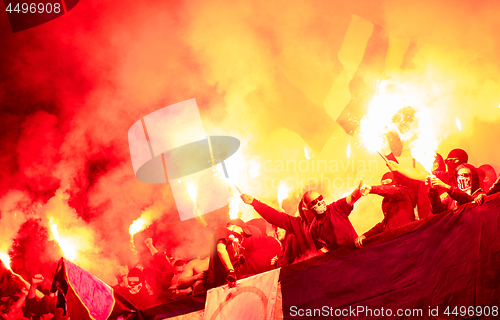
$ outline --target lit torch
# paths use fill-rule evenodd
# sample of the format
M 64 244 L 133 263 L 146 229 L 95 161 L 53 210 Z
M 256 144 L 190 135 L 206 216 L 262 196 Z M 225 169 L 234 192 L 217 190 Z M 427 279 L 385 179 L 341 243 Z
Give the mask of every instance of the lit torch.
M 7 269 L 11 270 L 10 263 L 11 263 L 10 258 L 11 257 L 7 254 L 2 252 L 0 252 L 0 259 L 2 262 L 7 268 Z
M 408 142 L 412 157 L 421 164 L 426 170 L 430 172 L 438 144 L 430 111 L 420 99 L 421 94 L 416 90 L 410 91 L 408 86 L 382 81 L 379 87 L 379 91 L 370 103 L 368 114 L 361 120 L 360 135 L 363 144 L 372 152 L 379 152 L 382 158 L 387 162 L 381 151 L 386 145 L 392 146 L 388 140 L 388 134 L 392 132 L 399 139 L 401 143 Z
M 279 207 L 283 212 L 282 204 L 283 200 L 289 197 L 290 190 L 285 183 L 281 182 L 278 187 L 278 191 L 277 195 L 278 197 Z
M 131 239 L 130 239 L 133 252 L 136 253 L 134 241 L 134 235 L 139 232 L 143 230 L 148 226 L 150 225 L 152 220 L 149 216 L 147 211 L 146 211 L 141 214 L 141 216 L 132 223 L 129 228 L 129 233 L 131 237 Z
M 58 225 L 54 223 L 54 219 L 51 217 L 49 220 L 49 226 L 52 234 L 57 243 L 58 243 L 60 248 L 63 253 L 65 258 L 69 260 L 74 261 L 76 258 L 77 254 L 77 250 L 74 244 L 72 244 L 70 240 L 68 238 L 62 237 L 60 235 L 57 226 Z

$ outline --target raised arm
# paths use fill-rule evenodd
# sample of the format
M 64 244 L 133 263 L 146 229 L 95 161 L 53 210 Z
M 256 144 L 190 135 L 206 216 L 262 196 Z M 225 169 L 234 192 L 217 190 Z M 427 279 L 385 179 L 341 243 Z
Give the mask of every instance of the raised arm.
M 293 217 L 283 212 L 281 212 L 261 202 L 246 194 L 242 194 L 241 199 L 247 204 L 252 205 L 257 212 L 268 222 L 281 228 L 286 230 L 287 232 L 294 233 L 293 224 L 294 219 L 298 219 L 297 217 Z
M 399 200 L 404 200 L 404 195 L 402 190 L 401 187 L 397 187 L 392 185 L 380 185 L 378 186 L 365 186 L 368 188 L 364 191 L 367 193 L 376 194 L 381 196 L 386 197 L 392 200 L 401 201 Z
M 357 200 L 362 196 L 362 194 L 360 190 L 363 184 L 363 179 L 360 179 L 360 181 L 357 187 L 347 196 L 346 201 L 348 205 L 352 207 Z

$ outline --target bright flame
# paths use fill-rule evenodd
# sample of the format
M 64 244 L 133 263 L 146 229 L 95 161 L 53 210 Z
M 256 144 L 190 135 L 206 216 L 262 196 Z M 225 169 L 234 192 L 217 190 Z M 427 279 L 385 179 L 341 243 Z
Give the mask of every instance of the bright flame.
M 310 157 L 310 156 L 306 147 L 304 147 L 304 151 L 306 159 L 308 159 L 309 161 Z
M 403 143 L 408 142 L 413 158 L 423 165 L 426 170 L 430 173 L 435 156 L 435 152 L 438 146 L 438 141 L 435 132 L 430 111 L 419 98 L 421 96 L 417 90 L 410 91 L 408 87 L 384 80 L 379 86 L 379 91 L 370 103 L 368 114 L 361 119 L 360 134 L 361 141 L 371 152 L 382 151 L 389 145 L 385 134 L 392 132 L 396 133 Z
M 456 120 L 456 125 L 460 132 L 461 130 L 462 132 L 462 128 L 460 120 L 458 118 L 454 119 Z
M 52 216 L 49 220 L 49 224 L 52 235 L 59 245 L 65 257 L 73 262 L 76 258 L 77 254 L 77 250 L 75 245 L 71 243 L 71 242 L 68 238 L 62 237 L 60 236 L 57 228 L 57 224 L 55 224 L 53 219 Z
M 239 197 L 234 197 L 230 203 L 229 204 L 229 213 L 230 219 L 235 219 L 239 217 Z
M 8 254 L 1 252 L 0 253 L 0 259 L 3 263 L 9 270 L 11 269 L 10 265 L 11 261 L 10 260 L 10 256 Z
M 132 236 L 141 231 L 145 228 L 147 223 L 146 219 L 142 217 L 142 215 L 137 219 L 130 225 L 129 230 L 130 235 Z
M 281 182 L 280 183 L 278 187 L 278 192 L 277 197 L 278 195 L 278 200 L 280 208 L 281 208 L 282 202 L 284 199 L 288 198 L 289 194 L 291 190 L 285 183 Z
M 347 146 L 346 155 L 348 159 L 350 158 L 351 154 L 351 146 L 350 141 Z
M 256 178 L 258 177 L 260 173 L 261 165 L 259 163 L 252 161 L 250 165 L 249 173 L 252 178 Z
M 197 191 L 196 187 L 191 183 L 187 183 L 187 190 L 188 192 L 190 197 L 194 203 L 196 203 Z
M 417 111 L 415 116 L 418 120 L 418 125 L 416 134 L 417 138 L 409 143 L 412 157 L 421 164 L 428 173 L 431 173 L 433 164 L 438 146 L 438 142 L 432 121 L 432 116 L 429 109 L 423 108 Z

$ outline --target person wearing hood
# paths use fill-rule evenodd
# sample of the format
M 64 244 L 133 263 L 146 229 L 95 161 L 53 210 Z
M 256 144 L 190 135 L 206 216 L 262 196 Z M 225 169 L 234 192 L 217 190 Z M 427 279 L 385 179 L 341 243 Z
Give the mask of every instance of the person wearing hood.
M 219 286 L 226 284 L 224 283 L 234 284 L 238 277 L 238 267 L 246 261 L 240 251 L 241 247 L 245 238 L 252 236 L 252 232 L 245 222 L 238 218 L 228 221 L 226 227 L 217 228 L 214 233 L 214 241 L 211 249 L 208 268 L 204 281 L 204 286 L 206 290 Z
M 281 261 L 281 266 L 286 266 L 289 262 L 294 263 L 322 253 L 327 251 L 321 247 L 317 247 L 310 231 L 311 224 L 315 219 L 315 215 L 319 214 L 318 212 L 325 213 L 326 204 L 320 202 L 323 197 L 316 192 L 306 192 L 302 198 L 298 206 L 299 217 L 292 216 L 284 212 L 279 211 L 261 202 L 246 194 L 240 195 L 243 202 L 250 205 L 269 223 L 285 230 L 290 241 L 286 241 L 282 247 L 282 255 L 288 258 Z M 360 196 L 358 187 L 346 198 L 339 200 L 345 204 L 346 210 L 352 211 L 352 206 Z M 315 201 L 321 197 L 321 200 Z M 355 234 L 354 228 L 352 231 Z
M 477 168 L 479 177 L 480 178 L 481 188 L 484 191 L 489 191 L 497 179 L 497 175 L 495 170 L 491 165 L 487 164 L 483 164 Z
M 462 149 L 457 148 L 450 151 L 447 157 L 444 161 L 447 168 L 447 172 L 434 172 L 434 175 L 438 177 L 442 181 L 447 184 L 451 186 L 456 186 L 456 180 L 455 173 L 456 169 L 459 165 L 468 163 L 468 155 L 466 151 Z
M 365 185 L 361 187 L 361 192 L 363 195 L 368 194 L 375 194 L 383 196 L 382 209 L 384 216 L 383 220 L 361 236 L 356 239 L 355 244 L 357 247 L 361 247 L 364 239 L 386 231 L 395 229 L 415 221 L 415 217 L 414 208 L 416 204 L 416 193 L 409 188 L 397 184 L 392 172 L 388 172 L 383 175 L 380 186 L 371 186 Z
M 481 193 L 475 196 L 474 202 L 479 205 L 483 203 L 486 196 L 489 196 L 500 192 L 500 176 L 498 176 L 496 180 L 490 188 L 486 193 Z
M 327 205 L 322 195 L 315 191 L 309 191 L 304 194 L 303 199 L 303 204 L 315 215 L 310 227 L 310 233 L 316 248 L 324 252 L 332 251 L 348 244 L 352 243 L 356 240 L 357 235 L 349 219 L 349 216 L 353 209 L 353 205 L 362 195 L 360 189 L 363 184 L 363 180 L 360 180 L 359 184 L 353 192 L 348 196 Z
M 435 176 L 431 176 L 427 179 L 431 187 L 429 194 L 433 208 L 433 213 L 436 214 L 449 209 L 453 209 L 460 205 L 473 201 L 480 194 L 484 193 L 480 187 L 479 177 L 476 169 L 473 165 L 462 163 L 455 168 L 453 179 L 454 183 L 452 184 L 447 184 Z
M 287 234 L 294 236 L 293 248 L 285 246 L 282 246 L 282 252 L 287 251 L 288 260 L 283 262 L 294 263 L 300 261 L 312 256 L 319 254 L 316 249 L 313 241 L 310 235 L 309 230 L 310 224 L 314 218 L 313 213 L 308 210 L 302 210 L 302 201 L 301 201 L 298 208 L 299 216 L 293 216 L 281 211 L 275 209 L 246 194 L 242 194 L 241 197 L 244 203 L 252 205 L 255 210 L 269 223 L 285 230 Z

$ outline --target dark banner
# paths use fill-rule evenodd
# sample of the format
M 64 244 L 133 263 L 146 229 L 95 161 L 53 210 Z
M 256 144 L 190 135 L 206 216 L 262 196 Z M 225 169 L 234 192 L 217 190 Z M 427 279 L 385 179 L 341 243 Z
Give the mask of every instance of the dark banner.
M 332 260 L 294 272 L 282 272 L 281 281 L 283 296 L 283 312 L 286 319 L 335 317 L 344 318 L 411 318 L 420 319 L 438 315 L 442 317 L 482 317 L 495 318 L 499 316 L 500 296 L 500 199 L 496 199 L 479 206 L 467 205 L 454 212 L 450 212 L 421 221 L 398 230 L 369 239 L 361 250 L 354 249 L 331 254 Z

